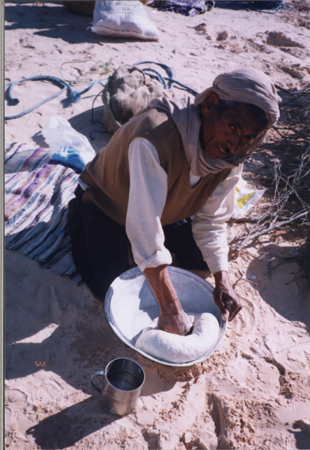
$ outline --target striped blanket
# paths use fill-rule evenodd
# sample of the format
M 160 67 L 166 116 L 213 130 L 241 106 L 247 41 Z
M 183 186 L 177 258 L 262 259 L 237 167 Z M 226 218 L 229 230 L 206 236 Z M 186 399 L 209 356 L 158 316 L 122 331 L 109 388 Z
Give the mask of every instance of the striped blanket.
M 81 277 L 77 271 L 72 258 L 70 238 L 67 228 L 68 213 L 67 204 L 74 195 L 74 191 L 77 184 L 78 175 L 73 169 L 66 167 L 51 160 L 46 149 L 33 144 L 31 145 L 8 142 L 5 147 L 5 248 L 20 252 L 29 258 L 38 261 L 41 266 L 52 271 L 57 274 L 69 276 L 76 284 L 83 284 Z

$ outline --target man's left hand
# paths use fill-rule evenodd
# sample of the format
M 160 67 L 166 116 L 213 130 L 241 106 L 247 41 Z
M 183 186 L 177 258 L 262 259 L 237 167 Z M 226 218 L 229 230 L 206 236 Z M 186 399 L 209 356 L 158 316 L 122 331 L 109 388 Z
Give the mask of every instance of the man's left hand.
M 242 308 L 241 302 L 235 292 L 230 283 L 227 271 L 221 271 L 214 274 L 215 282 L 215 287 L 213 293 L 214 300 L 220 310 L 223 320 L 232 321 L 237 314 Z

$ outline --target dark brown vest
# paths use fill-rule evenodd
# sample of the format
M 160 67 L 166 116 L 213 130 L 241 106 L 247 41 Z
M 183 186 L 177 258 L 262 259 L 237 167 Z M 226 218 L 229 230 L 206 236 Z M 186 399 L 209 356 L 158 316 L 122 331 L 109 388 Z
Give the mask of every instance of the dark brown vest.
M 116 222 L 124 226 L 125 225 L 128 203 L 130 180 L 128 158 L 128 148 L 131 141 L 135 138 L 140 137 L 149 140 L 155 147 L 158 153 L 161 165 L 168 175 L 168 190 L 166 202 L 161 219 L 162 226 L 168 225 L 193 215 L 197 212 L 213 192 L 217 185 L 229 175 L 230 169 L 214 174 L 209 174 L 201 179 L 193 188 L 190 184 L 190 167 L 187 161 L 180 135 L 173 120 L 165 113 L 154 108 L 143 110 L 133 117 L 115 133 L 106 147 L 100 150 L 96 156 L 86 167 L 81 176 L 81 180 L 89 186 L 83 196 L 83 201 L 94 203 Z

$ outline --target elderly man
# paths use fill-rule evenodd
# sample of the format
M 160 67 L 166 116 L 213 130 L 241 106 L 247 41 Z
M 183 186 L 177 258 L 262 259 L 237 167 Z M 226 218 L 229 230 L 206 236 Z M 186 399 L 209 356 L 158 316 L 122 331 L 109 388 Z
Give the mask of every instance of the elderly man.
M 110 141 L 86 167 L 81 175 L 75 198 L 70 204 L 70 227 L 74 259 L 77 267 L 85 281 L 97 296 L 102 298 L 112 280 L 130 267 L 130 255 L 144 274 L 159 305 L 160 313 L 158 325 L 160 329 L 185 336 L 192 327 L 188 317 L 183 310 L 169 276 L 167 265 L 172 263 L 172 253 L 179 266 L 188 269 L 209 269 L 215 279 L 214 299 L 224 319 L 232 320 L 242 307 L 239 299 L 230 284 L 228 274 L 228 248 L 226 236 L 226 223 L 233 211 L 234 199 L 234 188 L 241 176 L 243 162 L 262 142 L 269 128 L 277 121 L 279 114 L 278 97 L 274 86 L 268 76 L 252 67 L 217 76 L 212 87 L 198 95 L 193 104 L 190 99 L 154 99 L 115 133 Z

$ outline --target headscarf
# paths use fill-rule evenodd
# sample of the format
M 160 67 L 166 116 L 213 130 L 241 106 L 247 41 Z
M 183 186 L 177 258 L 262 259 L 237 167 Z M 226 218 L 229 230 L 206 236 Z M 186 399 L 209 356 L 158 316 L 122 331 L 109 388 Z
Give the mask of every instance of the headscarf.
M 194 102 L 189 98 L 169 98 L 154 99 L 149 103 L 148 108 L 154 107 L 169 113 L 174 121 L 182 139 L 187 159 L 191 168 L 191 174 L 198 176 L 204 176 L 210 173 L 214 173 L 226 169 L 235 167 L 244 161 L 263 141 L 269 128 L 275 124 L 279 117 L 279 109 L 278 104 L 281 100 L 277 93 L 274 85 L 268 76 L 259 70 L 251 68 L 245 68 L 217 76 L 213 82 L 213 86 L 205 90 L 195 98 Z M 252 104 L 258 106 L 265 112 L 268 123 L 267 127 L 251 142 L 239 150 L 236 154 L 213 160 L 208 157 L 203 149 L 199 139 L 201 126 L 200 111 L 200 105 L 202 105 L 206 97 L 211 92 L 215 92 L 221 100 L 226 100 Z

